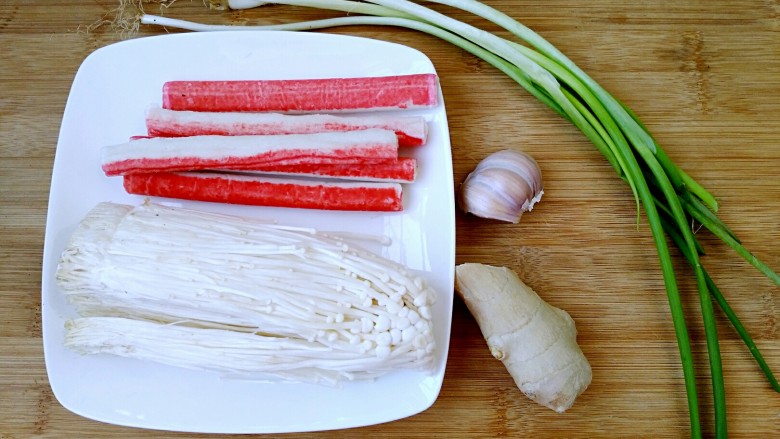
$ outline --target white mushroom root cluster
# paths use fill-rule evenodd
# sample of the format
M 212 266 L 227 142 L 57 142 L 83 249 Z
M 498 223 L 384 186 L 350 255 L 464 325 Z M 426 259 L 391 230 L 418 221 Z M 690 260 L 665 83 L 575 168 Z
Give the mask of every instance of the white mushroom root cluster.
M 108 353 L 240 377 L 329 383 L 374 377 L 401 368 L 431 370 L 435 349 L 431 310 L 436 295 L 424 279 L 409 272 L 405 267 L 349 244 L 337 235 L 212 213 L 147 204 L 136 207 L 101 202 L 81 221 L 61 259 L 57 274 L 58 285 L 81 316 L 66 323 L 66 346 L 86 354 Z

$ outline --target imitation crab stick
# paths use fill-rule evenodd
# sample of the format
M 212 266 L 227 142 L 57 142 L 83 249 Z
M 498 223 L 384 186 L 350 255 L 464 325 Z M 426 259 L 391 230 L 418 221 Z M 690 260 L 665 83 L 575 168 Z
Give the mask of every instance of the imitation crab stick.
M 416 159 L 408 157 L 399 157 L 396 161 L 379 163 L 311 164 L 302 163 L 298 164 L 283 164 L 257 165 L 252 167 L 252 171 L 267 174 L 315 176 L 322 177 L 331 177 L 343 179 L 370 181 L 384 181 L 404 183 L 412 183 L 416 177 Z
M 318 181 L 298 179 L 269 178 L 252 175 L 200 172 L 133 174 L 124 176 L 124 189 L 131 194 L 221 203 L 330 210 L 367 211 L 402 211 L 402 187 L 399 183 Z
M 423 116 L 354 116 L 348 117 L 323 114 L 289 115 L 274 113 L 210 112 L 180 111 L 166 109 L 153 106 L 146 111 L 146 124 L 149 136 L 171 137 L 205 135 L 262 135 L 285 134 L 303 134 L 321 132 L 362 130 L 372 128 L 388 129 L 395 132 L 398 138 L 399 146 L 417 146 L 425 144 L 427 139 L 427 124 Z
M 356 111 L 422 108 L 434 106 L 438 103 L 437 78 L 435 74 L 413 74 L 405 75 L 374 77 L 276 80 L 206 81 L 167 81 L 163 87 L 163 107 L 167 109 L 180 110 L 221 112 L 291 112 L 295 113 L 325 111 Z
M 103 147 L 102 152 L 102 167 L 107 176 L 166 171 L 186 171 L 218 168 L 223 169 L 249 169 L 258 164 L 339 163 L 396 161 L 398 156 L 398 142 L 394 133 L 388 130 L 371 129 L 347 132 L 256 136 L 201 136 L 162 138 L 139 138 L 122 144 Z

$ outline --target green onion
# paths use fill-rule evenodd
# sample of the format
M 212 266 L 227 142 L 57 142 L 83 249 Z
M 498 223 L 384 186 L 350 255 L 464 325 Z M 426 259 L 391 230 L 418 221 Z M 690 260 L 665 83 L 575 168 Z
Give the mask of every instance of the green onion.
M 713 281 L 702 267 L 698 256 L 704 252 L 689 226 L 692 220 L 698 221 L 779 286 L 780 277 L 743 247 L 737 237 L 716 215 L 718 205 L 714 196 L 671 161 L 636 115 L 542 37 L 507 15 L 475 0 L 430 0 L 434 2 L 461 9 L 488 20 L 508 31 L 528 46 L 505 39 L 408 0 L 372 0 L 365 2 L 345 0 L 288 0 L 266 2 L 350 12 L 351 16 L 270 26 L 214 26 L 146 15 L 141 18 L 142 23 L 176 27 L 197 31 L 226 30 L 310 30 L 349 25 L 375 25 L 404 27 L 436 36 L 477 56 L 507 75 L 534 96 L 577 127 L 598 149 L 632 190 L 638 207 L 643 207 L 656 246 L 678 343 L 687 394 L 692 437 L 702 437 L 695 376 L 690 341 L 670 252 L 667 243 L 667 236 L 675 243 L 692 266 L 696 278 L 708 349 L 715 414 L 715 437 L 727 437 L 725 393 L 718 337 L 712 300 L 717 302 L 748 347 L 774 389 L 780 391 L 777 381 L 747 332 Z
M 709 291 L 731 323 L 746 345 L 766 377 L 775 392 L 780 392 L 780 385 L 749 333 L 740 320 L 710 276 L 705 272 L 705 276 Z M 690 262 L 692 258 L 680 235 L 675 227 L 670 223 L 668 218 L 669 214 L 667 210 L 666 218 L 662 217 L 664 228 L 669 236 L 682 251 L 687 260 Z

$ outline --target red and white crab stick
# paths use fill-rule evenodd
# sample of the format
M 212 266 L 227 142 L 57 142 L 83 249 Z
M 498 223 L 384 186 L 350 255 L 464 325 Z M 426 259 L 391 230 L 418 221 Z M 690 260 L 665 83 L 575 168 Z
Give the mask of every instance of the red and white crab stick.
M 295 208 L 354 211 L 399 211 L 403 210 L 402 199 L 402 186 L 396 183 L 328 181 L 320 181 L 297 179 L 271 178 L 251 175 L 203 172 L 192 172 L 170 173 L 161 173 L 124 175 L 124 188 L 130 194 L 222 203 Z
M 220 112 L 289 112 L 293 113 L 314 112 L 366 111 L 423 108 L 435 106 L 438 102 L 437 78 L 435 74 L 412 74 L 404 75 L 373 77 L 309 79 L 214 81 L 167 81 L 163 87 L 163 109 Z
M 173 137 L 203 135 L 253 135 L 304 134 L 321 132 L 362 130 L 372 128 L 386 129 L 394 131 L 398 138 L 399 146 L 419 146 L 426 143 L 428 131 L 425 119 L 421 116 L 371 116 L 367 115 L 353 116 L 340 116 L 325 114 L 316 114 L 294 115 L 274 113 L 177 111 L 153 106 L 146 111 L 146 124 L 149 137 Z
M 137 173 L 204 170 L 209 169 L 237 169 L 252 170 L 253 166 L 263 164 L 296 165 L 300 164 L 369 163 L 393 162 L 398 160 L 398 139 L 391 130 L 370 129 L 360 131 L 302 134 L 255 136 L 207 136 L 139 138 L 122 144 L 102 148 L 102 170 L 109 176 Z
M 395 161 L 382 163 L 324 164 L 274 164 L 253 166 L 251 171 L 258 173 L 294 176 L 306 176 L 368 181 L 377 181 L 407 183 L 415 182 L 417 168 L 415 159 L 408 157 L 400 157 Z

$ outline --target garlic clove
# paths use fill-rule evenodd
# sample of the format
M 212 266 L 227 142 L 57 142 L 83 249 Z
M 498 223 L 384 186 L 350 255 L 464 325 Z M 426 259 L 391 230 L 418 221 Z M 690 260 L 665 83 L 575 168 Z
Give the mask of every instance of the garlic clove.
M 467 177 L 461 185 L 458 198 L 459 206 L 463 211 L 480 217 L 515 223 L 519 222 L 523 213 L 531 210 L 536 202 L 540 201 L 543 194 L 543 184 L 541 172 L 537 162 L 529 155 L 521 151 L 509 150 L 502 150 L 485 157 Z

